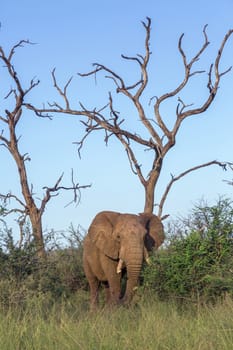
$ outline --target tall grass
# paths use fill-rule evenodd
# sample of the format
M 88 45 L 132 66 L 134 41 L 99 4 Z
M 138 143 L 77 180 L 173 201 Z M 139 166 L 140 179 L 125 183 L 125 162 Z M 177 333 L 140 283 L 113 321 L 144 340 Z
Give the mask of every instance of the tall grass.
M 77 350 L 120 350 L 155 349 L 163 350 L 167 349 L 178 350 L 193 350 L 197 349 L 204 350 L 232 350 L 233 338 L 233 300 L 228 298 L 214 306 L 202 306 L 186 305 L 180 306 L 172 302 L 161 302 L 148 298 L 129 308 L 117 308 L 113 310 L 101 309 L 94 313 L 88 312 L 88 303 L 86 294 L 82 295 L 77 294 L 75 299 L 62 302 L 49 306 L 43 296 L 31 299 L 24 307 L 15 307 L 5 312 L 0 312 L 0 350 Z

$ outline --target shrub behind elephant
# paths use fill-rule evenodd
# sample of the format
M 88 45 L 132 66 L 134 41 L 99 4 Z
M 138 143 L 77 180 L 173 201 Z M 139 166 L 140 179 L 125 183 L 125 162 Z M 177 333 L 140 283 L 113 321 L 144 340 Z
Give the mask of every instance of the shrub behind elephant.
M 92 309 L 98 302 L 98 293 L 101 282 L 104 285 L 106 293 L 106 300 L 108 304 L 128 303 L 132 298 L 134 289 L 137 285 L 143 259 L 148 260 L 148 251 L 150 251 L 155 247 L 156 249 L 163 243 L 164 237 L 163 225 L 158 217 L 152 214 L 143 213 L 138 215 L 130 214 L 123 214 L 116 212 L 104 211 L 97 214 L 90 226 L 88 233 L 84 241 L 84 251 L 83 256 L 84 270 L 89 283 L 91 296 L 90 299 Z M 127 274 L 127 284 L 124 296 L 120 299 L 122 270 L 126 268 Z

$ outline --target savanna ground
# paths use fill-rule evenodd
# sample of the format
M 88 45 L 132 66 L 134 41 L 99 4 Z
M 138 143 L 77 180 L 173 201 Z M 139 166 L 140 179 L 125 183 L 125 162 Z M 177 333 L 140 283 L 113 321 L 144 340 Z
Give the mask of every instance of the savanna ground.
M 7 350 L 56 350 L 95 350 L 99 349 L 114 350 L 125 349 L 130 350 L 145 349 L 162 350 L 173 349 L 229 350 L 233 349 L 233 300 L 226 296 L 224 300 L 214 305 L 193 305 L 187 301 L 181 306 L 174 302 L 164 302 L 156 300 L 151 296 L 141 295 L 139 302 L 129 308 L 117 308 L 111 311 L 103 308 L 93 314 L 88 311 L 87 293 L 77 293 L 71 300 L 62 302 L 50 308 L 43 296 L 31 299 L 23 309 L 12 308 L 6 312 L 2 311 L 0 315 L 0 350 Z

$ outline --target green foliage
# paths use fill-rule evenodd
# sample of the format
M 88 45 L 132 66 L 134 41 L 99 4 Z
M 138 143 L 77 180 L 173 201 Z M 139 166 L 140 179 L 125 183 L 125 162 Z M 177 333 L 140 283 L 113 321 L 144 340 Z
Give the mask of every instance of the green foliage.
M 46 240 L 48 246 L 46 259 L 39 259 L 36 253 L 36 248 L 33 241 L 26 241 L 20 246 L 14 243 L 12 231 L 4 224 L 0 232 L 0 308 L 8 309 L 17 305 L 22 307 L 34 296 L 46 295 L 48 302 L 52 305 L 62 299 L 68 298 L 75 292 L 86 287 L 86 282 L 82 265 L 82 245 L 81 232 L 75 231 L 73 227 L 68 233 L 68 238 L 66 241 L 64 234 L 60 239 L 65 247 L 58 243 L 55 233 L 49 234 Z
M 232 269 L 233 257 L 232 253 L 233 249 L 233 212 L 232 203 L 226 199 L 219 199 L 216 205 L 211 207 L 204 205 L 195 207 L 191 215 L 188 219 L 182 219 L 182 225 L 175 225 L 176 236 L 174 233 L 167 247 L 162 250 L 155 255 L 152 260 L 152 264 L 144 270 L 143 274 L 145 287 L 153 289 L 161 297 L 189 298 L 198 301 L 216 300 L 216 298 L 224 296 L 227 293 L 233 296 L 233 286 Z
M 25 278 L 29 274 L 32 272 L 34 262 L 35 258 L 35 247 L 33 243 L 26 243 L 21 247 L 17 247 L 14 242 L 12 230 L 7 228 L 7 227 L 4 223 L 4 229 L 0 231 L 0 241 L 1 245 L 0 256 L 0 279 L 8 278 L 6 279 L 12 278 L 19 282 Z

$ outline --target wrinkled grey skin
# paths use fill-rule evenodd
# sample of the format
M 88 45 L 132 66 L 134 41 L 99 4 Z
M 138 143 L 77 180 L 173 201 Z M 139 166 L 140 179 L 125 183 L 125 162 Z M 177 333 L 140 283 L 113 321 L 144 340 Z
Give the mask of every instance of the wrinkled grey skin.
M 96 215 L 89 228 L 88 233 L 84 241 L 84 249 L 83 258 L 84 270 L 90 286 L 90 301 L 92 310 L 98 303 L 98 293 L 101 282 L 105 286 L 106 296 L 106 301 L 108 304 L 129 303 L 137 286 L 143 259 L 148 260 L 148 252 L 154 248 L 156 249 L 164 242 L 164 235 L 163 226 L 159 218 L 152 214 L 141 214 L 137 215 L 131 214 L 122 214 L 117 212 L 103 211 Z M 124 296 L 121 299 L 121 281 L 123 272 L 126 268 L 127 274 L 127 284 Z

